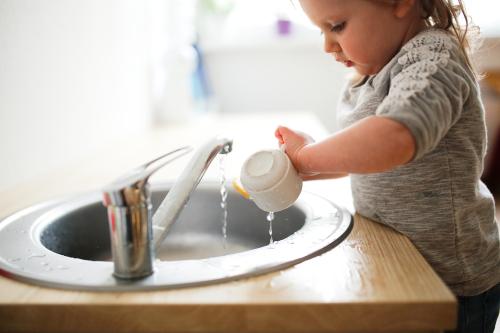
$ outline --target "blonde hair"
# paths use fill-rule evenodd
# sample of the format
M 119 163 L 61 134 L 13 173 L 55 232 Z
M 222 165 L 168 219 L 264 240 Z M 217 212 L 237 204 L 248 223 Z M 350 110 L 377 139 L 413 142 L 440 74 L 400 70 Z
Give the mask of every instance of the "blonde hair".
M 467 13 L 462 0 L 417 0 L 420 4 L 423 17 L 429 27 L 448 31 L 456 37 L 460 45 L 466 63 L 474 75 L 478 76 L 471 59 L 471 54 L 475 51 L 479 45 L 479 30 L 477 26 L 473 25 L 471 20 Z M 459 22 L 462 17 L 463 23 Z

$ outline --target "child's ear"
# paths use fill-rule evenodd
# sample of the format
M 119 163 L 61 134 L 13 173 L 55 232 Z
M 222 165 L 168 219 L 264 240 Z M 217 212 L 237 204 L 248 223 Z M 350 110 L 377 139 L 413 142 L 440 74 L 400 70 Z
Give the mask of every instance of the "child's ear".
M 410 13 L 416 4 L 415 5 L 415 0 L 400 0 L 395 2 L 394 9 L 394 15 L 398 18 L 403 18 Z

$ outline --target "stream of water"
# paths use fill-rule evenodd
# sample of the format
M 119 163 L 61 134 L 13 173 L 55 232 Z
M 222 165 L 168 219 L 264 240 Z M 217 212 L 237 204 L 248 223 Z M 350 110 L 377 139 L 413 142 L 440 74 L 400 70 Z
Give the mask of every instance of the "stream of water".
M 226 186 L 225 166 L 225 162 L 226 154 L 219 154 L 219 162 L 220 184 L 221 204 L 222 212 L 222 227 L 223 245 L 225 249 L 227 246 L 227 217 L 228 213 L 227 206 L 227 200 L 228 192 Z
M 267 220 L 269 223 L 269 230 L 270 240 L 270 244 L 273 244 L 274 241 L 273 238 L 272 223 L 274 219 L 274 212 L 269 212 L 267 215 Z

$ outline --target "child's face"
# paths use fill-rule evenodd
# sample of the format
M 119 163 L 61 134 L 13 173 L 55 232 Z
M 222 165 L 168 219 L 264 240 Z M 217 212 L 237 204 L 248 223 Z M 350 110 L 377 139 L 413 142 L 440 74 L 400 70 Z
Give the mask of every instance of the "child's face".
M 312 22 L 320 28 L 324 36 L 324 50 L 334 56 L 336 60 L 343 63 L 348 67 L 354 67 L 360 75 L 371 75 L 379 72 L 399 50 L 407 38 L 411 24 L 411 18 L 406 11 L 401 12 L 398 4 L 389 4 L 383 1 L 357 0 L 300 0 L 301 6 Z

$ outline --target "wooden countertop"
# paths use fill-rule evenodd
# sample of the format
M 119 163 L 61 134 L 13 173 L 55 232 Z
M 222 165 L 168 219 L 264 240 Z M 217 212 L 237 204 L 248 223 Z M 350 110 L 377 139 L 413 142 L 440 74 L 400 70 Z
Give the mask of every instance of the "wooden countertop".
M 405 236 L 355 214 L 354 228 L 346 240 L 329 252 L 284 270 L 247 279 L 195 288 L 128 293 L 65 291 L 30 285 L 0 277 L 0 332 L 287 332 L 370 332 L 374 331 L 403 332 L 413 331 L 436 332 L 454 327 L 456 302 L 454 297 Z M 17 188 L 1 193 L 0 217 L 37 202 L 73 193 L 97 189 L 125 171 L 179 145 L 195 143 L 215 132 L 232 135 L 235 141 L 232 160 L 227 166 L 228 178 L 237 175 L 243 159 L 257 149 L 275 147 L 273 132 L 276 125 L 281 124 L 303 129 L 319 138 L 326 134 L 315 118 L 305 113 L 283 115 L 273 114 L 218 117 L 184 126 L 161 128 L 124 141 L 119 146 L 115 143 L 76 165 L 66 167 Z M 305 185 L 307 190 L 318 192 L 353 211 L 348 179 L 310 182 Z M 175 172 L 168 170 L 151 181 L 169 179 Z M 209 170 L 205 178 L 213 178 L 218 172 Z M 176 163 L 175 171 L 182 167 L 182 162 Z

